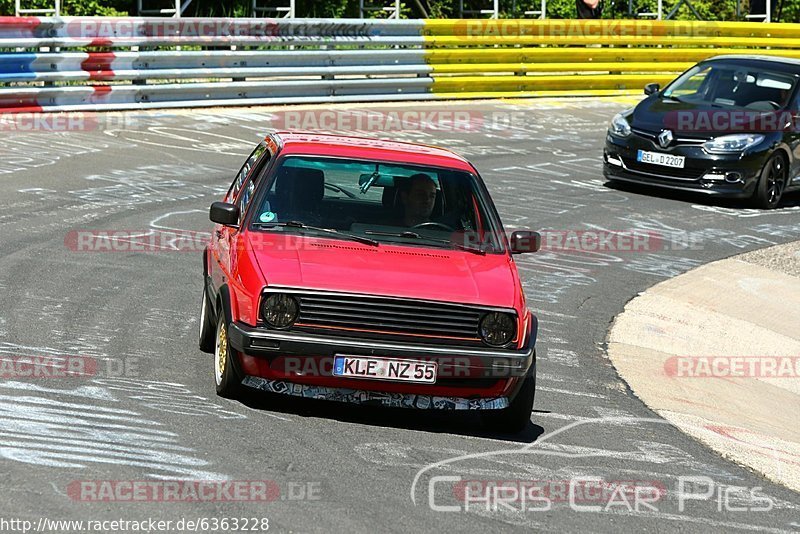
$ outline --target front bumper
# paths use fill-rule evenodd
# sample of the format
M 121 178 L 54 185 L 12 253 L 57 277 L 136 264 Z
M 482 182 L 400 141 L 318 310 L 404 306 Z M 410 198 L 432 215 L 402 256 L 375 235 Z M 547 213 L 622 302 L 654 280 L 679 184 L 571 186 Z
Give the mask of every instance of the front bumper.
M 332 357 L 337 354 L 359 355 L 431 360 L 446 364 L 452 363 L 454 358 L 465 358 L 469 360 L 469 366 L 493 371 L 498 376 L 523 376 L 533 363 L 533 335 L 528 335 L 527 346 L 522 349 L 489 350 L 462 347 L 386 342 L 272 330 L 246 325 L 238 322 L 231 325 L 229 335 L 232 346 L 241 353 L 248 355 L 270 357 L 293 355 L 309 355 L 325 357 Z
M 526 346 L 521 349 L 497 350 L 463 347 L 390 342 L 271 330 L 235 322 L 229 328 L 230 343 L 239 354 L 240 374 L 245 377 L 244 385 L 272 392 L 356 402 L 378 401 L 382 405 L 407 406 L 410 402 L 408 395 L 415 399 L 412 405 L 417 408 L 417 400 L 427 397 L 430 402 L 419 400 L 422 405 L 454 404 L 462 409 L 482 409 L 503 408 L 516 394 L 524 378 L 535 370 L 535 326 L 526 338 Z M 338 354 L 432 361 L 439 365 L 436 384 L 427 384 L 332 376 L 334 356 Z M 435 402 L 434 397 L 452 399 L 447 402 Z
M 299 397 L 355 404 L 372 405 L 384 407 L 444 410 L 495 410 L 507 408 L 510 404 L 509 397 L 505 396 L 486 398 L 472 398 L 423 394 L 395 393 L 381 392 L 348 388 L 338 388 L 294 383 L 282 380 L 273 380 L 260 377 L 246 376 L 242 382 L 245 386 L 267 392 Z
M 767 155 L 765 151 L 747 154 L 713 155 L 706 153 L 699 145 L 677 145 L 664 149 L 635 133 L 624 140 L 607 134 L 606 144 L 603 156 L 603 172 L 606 179 L 637 183 L 675 190 L 729 198 L 751 198 L 754 192 Z M 636 162 L 638 150 L 658 152 L 685 157 L 685 169 L 678 169 Z

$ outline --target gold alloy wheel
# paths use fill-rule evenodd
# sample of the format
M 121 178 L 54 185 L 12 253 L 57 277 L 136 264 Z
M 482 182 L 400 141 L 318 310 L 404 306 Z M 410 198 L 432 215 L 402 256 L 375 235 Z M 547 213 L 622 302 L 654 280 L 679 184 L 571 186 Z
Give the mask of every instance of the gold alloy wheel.
M 221 384 L 227 360 L 228 353 L 227 334 L 225 323 L 223 321 L 218 328 L 216 348 L 216 367 L 215 371 L 217 382 L 217 384 Z

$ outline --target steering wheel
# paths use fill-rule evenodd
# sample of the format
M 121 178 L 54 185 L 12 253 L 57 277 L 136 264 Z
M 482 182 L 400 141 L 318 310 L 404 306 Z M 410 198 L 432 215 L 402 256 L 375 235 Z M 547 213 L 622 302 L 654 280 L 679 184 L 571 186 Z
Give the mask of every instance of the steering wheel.
M 427 222 L 424 222 L 416 225 L 411 228 L 418 229 L 428 227 L 439 227 L 444 229 L 448 231 L 455 232 L 455 229 L 449 226 L 438 222 L 431 221 Z
M 772 109 L 769 111 L 776 111 L 781 109 L 783 107 L 778 103 L 774 101 L 764 100 L 762 101 L 758 101 L 752 102 L 744 107 L 752 110 L 763 112 L 767 111 L 759 104 L 768 104 Z M 753 106 L 754 103 L 757 106 Z

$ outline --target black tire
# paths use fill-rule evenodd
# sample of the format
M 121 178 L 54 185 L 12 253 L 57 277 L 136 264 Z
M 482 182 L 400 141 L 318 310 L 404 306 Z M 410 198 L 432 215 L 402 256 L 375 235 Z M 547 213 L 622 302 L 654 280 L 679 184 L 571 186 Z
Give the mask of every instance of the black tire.
M 228 335 L 228 323 L 224 311 L 219 314 L 215 337 L 214 362 L 214 375 L 217 395 L 225 398 L 234 399 L 238 398 L 242 392 L 243 388 L 241 384 L 242 379 L 239 375 L 233 362 L 238 355 L 231 345 Z
M 756 189 L 752 198 L 753 204 L 760 209 L 773 209 L 778 206 L 786 186 L 788 175 L 788 167 L 785 157 L 780 154 L 775 154 L 770 157 L 762 170 Z
M 207 291 L 204 285 L 202 296 L 200 317 L 199 320 L 199 349 L 203 352 L 213 354 L 215 350 L 216 329 L 211 306 L 207 295 Z
M 614 178 L 610 177 L 605 177 L 606 182 L 604 184 L 607 188 L 617 190 L 621 190 L 628 186 L 633 185 L 628 182 Z
M 501 433 L 511 433 L 515 434 L 524 430 L 530 421 L 535 395 L 535 375 L 531 375 L 526 377 L 520 390 L 511 403 L 509 407 L 501 410 L 488 410 L 482 414 L 482 419 L 485 427 L 490 430 Z

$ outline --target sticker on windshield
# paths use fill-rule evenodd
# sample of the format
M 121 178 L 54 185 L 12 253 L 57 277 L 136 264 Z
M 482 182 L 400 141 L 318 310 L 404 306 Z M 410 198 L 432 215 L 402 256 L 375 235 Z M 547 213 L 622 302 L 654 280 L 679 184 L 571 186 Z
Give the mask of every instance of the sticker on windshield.
M 268 211 L 263 213 L 262 213 L 259 218 L 260 221 L 266 223 L 272 222 L 276 219 L 276 215 L 274 212 Z

